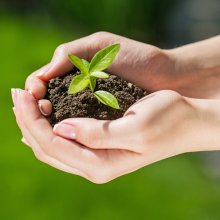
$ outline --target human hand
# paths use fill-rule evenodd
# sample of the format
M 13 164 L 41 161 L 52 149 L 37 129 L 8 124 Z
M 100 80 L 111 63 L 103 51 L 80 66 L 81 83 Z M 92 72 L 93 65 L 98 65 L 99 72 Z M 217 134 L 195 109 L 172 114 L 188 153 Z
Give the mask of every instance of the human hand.
M 164 51 L 156 47 L 128 39 L 127 38 L 112 34 L 103 32 L 99 32 L 72 42 L 61 45 L 56 49 L 51 62 L 39 70 L 30 75 L 27 79 L 25 89 L 31 91 L 35 98 L 41 102 L 41 109 L 45 116 L 50 113 L 49 104 L 45 100 L 41 100 L 46 94 L 46 83 L 51 79 L 66 73 L 74 68 L 68 58 L 68 54 L 75 54 L 80 57 L 89 60 L 100 49 L 108 45 L 116 42 L 121 44 L 121 50 L 108 71 L 117 75 L 145 89 L 153 91 L 167 87 L 171 88 L 174 84 L 175 80 L 173 76 L 173 64 L 168 54 Z
M 89 36 L 61 45 L 56 49 L 51 62 L 32 74 L 27 78 L 25 88 L 31 92 L 39 102 L 39 106 L 43 115 L 49 115 L 51 111 L 51 104 L 46 100 L 42 100 L 46 93 L 46 85 L 49 80 L 55 77 L 66 73 L 72 69 L 72 65 L 68 58 L 67 54 L 74 54 L 82 58 L 89 60 L 100 49 L 108 45 L 116 42 L 121 44 L 121 49 L 118 56 L 109 69 L 109 72 L 117 75 L 147 90 L 152 92 L 164 89 L 172 89 L 185 96 L 197 98 L 220 98 L 220 89 L 219 85 L 220 79 L 219 51 L 217 45 L 219 45 L 220 37 L 216 37 L 208 40 L 178 48 L 171 50 L 163 50 L 153 46 L 135 41 L 130 39 L 109 33 L 103 32 L 99 32 Z
M 183 97 L 172 91 L 162 91 L 151 94 L 142 99 L 129 108 L 124 117 L 113 121 L 107 121 L 85 118 L 81 118 L 67 119 L 55 126 L 53 131 L 48 121 L 41 115 L 34 97 L 25 91 L 21 90 L 17 90 L 13 92 L 13 97 L 17 122 L 27 143 L 33 150 L 38 159 L 53 166 L 63 171 L 79 175 L 96 183 L 104 183 L 147 165 L 166 158 L 183 153 L 204 150 L 220 150 L 220 140 L 219 133 L 220 115 L 216 107 L 220 105 L 219 101 L 207 100 L 196 100 Z

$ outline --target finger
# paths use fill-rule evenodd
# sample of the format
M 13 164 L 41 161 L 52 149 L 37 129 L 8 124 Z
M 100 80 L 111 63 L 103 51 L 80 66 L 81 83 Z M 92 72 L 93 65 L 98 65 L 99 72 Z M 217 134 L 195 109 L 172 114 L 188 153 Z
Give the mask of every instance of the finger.
M 54 135 L 52 131 L 52 128 L 48 121 L 42 116 L 39 110 L 36 102 L 34 98 L 28 93 L 24 91 L 20 90 L 17 98 L 16 113 L 21 130 L 23 130 L 27 132 L 26 136 L 24 136 L 30 143 L 32 142 L 36 147 L 37 145 L 37 150 L 42 150 L 44 155 L 48 156 L 57 160 L 73 168 L 78 170 L 83 173 L 83 177 L 87 177 L 87 174 L 99 166 L 100 166 L 101 160 L 98 152 L 97 151 L 86 148 L 79 144 L 62 138 Z M 27 135 L 33 139 L 31 140 L 27 139 Z
M 138 169 L 143 163 L 142 159 L 139 154 L 124 150 L 94 150 L 83 146 L 74 142 L 53 135 L 51 126 L 47 121 L 40 113 L 36 102 L 32 96 L 28 92 L 21 91 L 17 96 L 16 115 L 17 121 L 25 138 L 31 146 L 37 158 L 42 161 L 61 170 L 75 174 L 77 174 L 95 183 L 105 183 L 119 176 Z
M 52 60 L 52 65 L 50 69 L 48 71 L 38 74 L 38 78 L 45 81 L 49 81 L 51 79 L 65 74 L 71 70 L 73 69 L 73 64 L 69 61 L 68 56 L 69 54 L 73 54 L 78 56 L 81 58 L 88 59 L 88 42 L 85 37 L 80 39 L 72 42 L 71 42 L 60 45 L 55 51 Z
M 89 60 L 93 57 L 94 54 L 104 46 L 113 42 L 117 39 L 115 35 L 112 35 L 108 33 L 96 33 L 91 35 L 75 40 L 71 42 L 60 45 L 55 51 L 52 60 L 52 64 L 51 68 L 47 71 L 40 74 L 38 76 L 41 80 L 48 81 L 51 79 L 61 75 L 65 74 L 73 69 L 73 64 L 69 61 L 68 56 L 69 54 L 73 54 L 79 57 L 84 59 Z
M 37 152 L 33 147 L 32 149 L 34 154 L 37 159 L 42 162 L 61 171 L 72 174 L 86 178 L 85 174 L 84 174 L 78 170 L 63 163 L 53 158 L 48 156 L 48 155 L 43 154 L 39 154 L 38 150 Z
M 23 143 L 29 147 L 30 147 L 30 145 L 27 140 L 26 140 L 23 136 L 21 140 L 22 142 Z
M 56 125 L 53 130 L 55 134 L 65 138 L 75 140 L 80 143 L 88 147 L 96 149 L 124 149 L 132 151 L 138 152 L 138 150 L 135 146 L 137 142 L 135 140 L 137 136 L 136 134 L 138 131 L 136 127 L 135 118 L 134 114 L 129 116 L 125 117 L 112 121 L 99 120 L 95 119 L 87 118 L 81 118 L 67 119 L 63 121 Z
M 46 94 L 47 88 L 47 83 L 37 77 L 37 75 L 41 74 L 49 69 L 51 65 L 51 62 L 40 69 L 31 74 L 26 80 L 25 87 L 25 89 L 31 93 L 37 100 L 44 98 Z
M 14 111 L 18 125 L 21 130 L 24 137 L 23 137 L 21 141 L 32 149 L 37 159 L 53 167 L 62 171 L 76 175 L 82 176 L 82 177 L 86 178 L 86 177 L 83 173 L 76 169 L 65 164 L 60 161 L 56 160 L 56 159 L 49 156 L 45 154 L 41 148 L 39 148 L 36 141 L 31 135 L 26 128 L 22 125 L 22 121 L 20 117 L 17 116 L 16 110 L 14 107 Z
M 68 56 L 69 54 L 73 54 L 85 59 L 90 60 L 96 52 L 105 46 L 114 42 L 119 41 L 120 37 L 112 34 L 106 33 L 96 33 L 74 41 L 60 45 L 55 51 L 52 59 L 50 63 L 38 70 L 31 74 L 27 79 L 25 89 L 31 91 L 36 99 L 41 99 L 45 96 L 46 92 L 46 86 L 45 82 L 47 82 L 51 79 L 65 74 L 73 69 L 73 64 L 69 61 Z
M 50 101 L 45 99 L 41 99 L 43 100 L 39 100 L 38 103 L 39 109 L 42 115 L 46 116 L 46 117 L 50 115 L 52 112 L 52 105 Z
M 69 61 L 68 56 L 68 54 L 74 54 L 82 58 L 87 59 L 88 59 L 88 53 L 89 47 L 88 38 L 90 37 L 86 37 L 75 41 L 68 43 L 60 45 L 55 51 L 51 62 L 45 66 L 38 70 L 33 73 L 27 78 L 25 87 L 27 91 L 28 90 L 31 91 L 35 98 L 38 99 L 42 99 L 46 94 L 46 82 L 47 82 L 51 79 L 65 74 L 71 70 L 73 69 L 73 64 Z

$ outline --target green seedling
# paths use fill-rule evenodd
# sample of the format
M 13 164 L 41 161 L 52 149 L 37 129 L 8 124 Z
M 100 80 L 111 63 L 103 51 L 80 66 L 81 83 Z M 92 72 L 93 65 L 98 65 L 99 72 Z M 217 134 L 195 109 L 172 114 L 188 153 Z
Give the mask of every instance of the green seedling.
M 78 68 L 80 72 L 80 74 L 74 77 L 71 82 L 68 90 L 68 94 L 75 94 L 82 91 L 88 87 L 89 87 L 96 98 L 102 103 L 106 105 L 115 109 L 120 109 L 117 98 L 112 94 L 106 91 L 102 91 L 102 90 L 95 91 L 97 78 L 109 78 L 109 75 L 102 70 L 104 70 L 111 65 L 116 56 L 120 49 L 120 44 L 115 44 L 108 46 L 97 52 L 92 59 L 90 63 L 86 60 L 80 58 L 74 55 L 68 55 L 68 56 L 70 60 L 74 65 L 74 66 Z

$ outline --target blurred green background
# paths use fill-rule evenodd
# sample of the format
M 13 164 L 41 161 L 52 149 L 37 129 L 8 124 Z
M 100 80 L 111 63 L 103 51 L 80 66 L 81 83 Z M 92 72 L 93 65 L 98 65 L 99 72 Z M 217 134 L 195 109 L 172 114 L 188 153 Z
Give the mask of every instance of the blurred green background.
M 220 177 L 219 173 L 220 161 L 219 153 L 208 153 L 188 154 L 165 160 L 149 166 L 104 185 L 95 185 L 83 179 L 56 170 L 36 160 L 31 150 L 20 142 L 21 136 L 13 115 L 10 88 L 15 87 L 23 87 L 25 78 L 33 71 L 49 61 L 55 48 L 60 44 L 97 31 L 108 31 L 162 47 L 167 48 L 173 47 L 212 36 L 220 32 L 219 24 L 220 20 L 220 2 L 215 0 L 206 1 L 202 0 L 177 1 L 173 0 L 99 0 L 95 1 L 83 0 L 68 0 L 64 1 L 54 0 L 15 0 L 8 1 L 2 0 L 0 4 L 0 75 L 0 167 L 0 220 L 34 220 L 89 219 L 93 220 L 124 219 L 128 220 L 139 219 L 211 220 L 220 219 Z

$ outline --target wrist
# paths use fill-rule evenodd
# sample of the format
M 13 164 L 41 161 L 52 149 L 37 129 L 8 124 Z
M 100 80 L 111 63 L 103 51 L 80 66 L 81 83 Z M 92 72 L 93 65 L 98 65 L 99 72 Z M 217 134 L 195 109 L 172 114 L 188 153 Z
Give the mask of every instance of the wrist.
M 206 69 L 201 67 L 199 63 L 196 59 L 193 54 L 191 54 L 189 49 L 188 51 L 188 48 L 182 47 L 178 48 L 172 49 L 166 51 L 166 53 L 169 58 L 170 62 L 173 66 L 172 71 L 172 75 L 175 80 L 174 89 L 175 90 L 180 92 L 182 88 L 186 88 L 191 84 L 196 81 L 198 81 L 201 77 L 203 78 L 208 76 L 207 71 Z
M 149 86 L 150 91 L 167 90 L 176 90 L 176 89 L 178 85 L 177 83 L 179 78 L 180 78 L 178 73 L 176 69 L 176 60 L 175 56 L 171 50 L 169 50 L 158 48 L 154 48 L 153 53 L 151 53 L 150 62 L 147 62 L 146 69 L 146 71 L 150 73 L 150 76 L 154 75 L 155 76 L 148 79 L 146 80 L 151 82 L 150 88 Z M 149 49 L 145 51 L 147 51 L 147 54 L 149 54 Z
M 198 81 L 200 81 L 201 78 L 206 79 L 210 78 L 210 76 L 214 77 L 219 74 L 220 70 L 220 65 L 219 61 L 220 57 L 220 53 L 218 47 L 220 40 L 220 36 L 218 36 L 213 38 L 199 42 L 190 44 L 173 49 L 167 50 L 166 52 L 174 65 L 173 75 L 176 76 L 176 90 L 186 87 L 191 83 Z
M 195 119 L 192 134 L 193 141 L 190 145 L 190 149 L 188 151 L 192 152 L 199 151 L 209 151 L 220 150 L 220 101 L 218 100 L 196 99 L 187 98 L 188 102 L 195 110 Z

